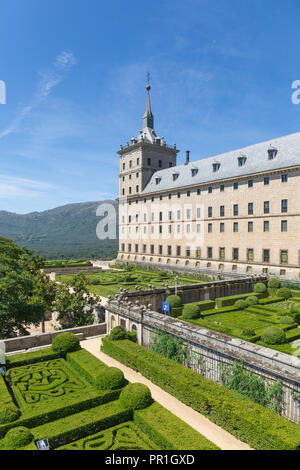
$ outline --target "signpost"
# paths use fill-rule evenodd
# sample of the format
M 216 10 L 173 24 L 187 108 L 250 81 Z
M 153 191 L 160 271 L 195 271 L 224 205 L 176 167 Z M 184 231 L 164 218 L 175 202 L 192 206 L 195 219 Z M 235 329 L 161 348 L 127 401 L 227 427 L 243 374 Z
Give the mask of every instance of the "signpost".
M 162 304 L 162 313 L 170 315 L 171 310 L 170 305 L 167 301 L 163 301 Z

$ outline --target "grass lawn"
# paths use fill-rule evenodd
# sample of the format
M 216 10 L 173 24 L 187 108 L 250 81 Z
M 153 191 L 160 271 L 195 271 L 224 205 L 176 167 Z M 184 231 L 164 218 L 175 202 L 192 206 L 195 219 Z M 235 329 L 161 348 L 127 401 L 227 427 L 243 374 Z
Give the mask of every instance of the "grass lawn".
M 118 293 L 121 287 L 129 291 L 135 290 L 135 286 L 138 286 L 143 289 L 148 289 L 150 284 L 156 287 L 162 287 L 163 283 L 174 287 L 176 274 L 168 273 L 163 271 L 157 272 L 153 272 L 135 269 L 134 271 L 128 271 L 124 270 L 120 271 L 85 273 L 89 283 L 88 288 L 92 293 L 106 297 L 109 295 L 113 296 Z M 203 282 L 199 279 L 178 275 L 178 285 L 193 284 Z M 73 275 L 57 275 L 56 280 L 63 283 L 70 284 L 72 281 Z

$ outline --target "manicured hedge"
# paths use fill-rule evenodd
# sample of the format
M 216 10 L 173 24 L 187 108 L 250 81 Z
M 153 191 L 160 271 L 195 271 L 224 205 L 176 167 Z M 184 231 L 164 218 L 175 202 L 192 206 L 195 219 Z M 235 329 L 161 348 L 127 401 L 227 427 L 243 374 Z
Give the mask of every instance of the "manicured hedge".
M 62 354 L 67 354 L 65 353 L 75 351 L 80 349 L 80 342 L 78 336 L 71 332 L 66 332 L 58 334 L 52 341 L 52 346 L 51 346 L 53 351 L 56 351 Z
M 197 302 L 198 307 L 199 305 L 200 312 L 201 312 L 212 309 L 215 307 L 215 301 L 213 300 L 204 300 L 206 301 Z
M 129 420 L 131 420 L 133 416 L 132 410 L 126 410 L 120 406 L 119 401 L 114 401 L 109 403 L 92 408 L 86 410 L 61 419 L 57 419 L 57 420 L 32 429 L 36 441 L 37 440 L 48 437 L 51 448 L 55 448 L 74 441 Z
M 101 370 L 107 368 L 107 366 L 93 355 L 84 349 L 80 349 L 82 350 L 72 352 L 67 354 L 66 358 L 72 367 L 79 372 L 81 376 L 85 378 L 91 385 L 95 385 L 95 380 L 97 376 Z
M 245 293 L 247 294 L 242 294 L 224 297 L 222 297 L 215 299 L 215 303 L 216 307 L 224 307 L 234 305 L 237 300 L 244 300 L 252 295 L 254 295 L 258 298 L 260 299 L 264 297 L 266 293 L 257 293 L 253 294 L 249 293 Z
M 134 412 L 134 422 L 143 432 L 149 436 L 151 440 L 159 446 L 163 450 L 219 450 L 219 448 L 199 433 L 159 404 L 155 402 L 146 409 L 140 410 Z
M 259 304 L 264 305 L 266 305 L 274 303 L 281 301 L 283 299 L 276 296 L 272 296 L 274 297 L 261 298 L 260 296 L 259 301 Z M 259 297 L 257 294 L 255 295 L 258 297 Z
M 7 369 L 11 368 L 31 364 L 37 362 L 42 362 L 59 358 L 63 356 L 60 352 L 53 351 L 51 347 L 46 348 L 34 351 L 23 353 L 18 353 L 10 356 L 6 356 L 6 361 Z
M 281 417 L 272 411 L 216 383 L 204 378 L 199 374 L 185 367 L 129 341 L 110 341 L 105 337 L 102 342 L 102 350 L 122 363 L 139 372 L 184 403 L 206 416 L 211 420 L 254 448 L 265 450 L 291 450 L 300 449 L 300 426 Z

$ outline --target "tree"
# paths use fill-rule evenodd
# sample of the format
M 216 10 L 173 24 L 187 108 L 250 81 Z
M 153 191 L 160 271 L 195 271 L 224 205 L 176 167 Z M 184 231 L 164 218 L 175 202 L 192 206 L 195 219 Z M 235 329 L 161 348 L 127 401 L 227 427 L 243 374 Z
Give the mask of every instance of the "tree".
M 63 328 L 70 328 L 94 324 L 94 313 L 95 307 L 100 301 L 100 297 L 90 293 L 87 289 L 87 279 L 83 273 L 80 273 L 75 275 L 70 285 L 71 286 L 59 285 L 57 289 L 55 307 L 58 313 L 58 320 Z
M 42 332 L 45 332 L 45 313 L 48 311 L 52 312 L 54 307 L 54 303 L 56 296 L 57 289 L 57 285 L 55 281 L 50 280 L 48 276 L 42 272 L 38 272 L 35 279 L 35 283 L 33 292 L 33 296 L 37 301 L 41 303 L 43 307 L 42 324 Z
M 29 334 L 26 328 L 33 324 L 37 327 L 42 318 L 45 306 L 45 301 L 35 289 L 37 277 L 40 276 L 40 270 L 43 266 L 44 260 L 38 256 L 34 255 L 33 252 L 17 245 L 11 240 L 0 236 L 0 338 L 9 338 L 21 335 L 27 335 Z

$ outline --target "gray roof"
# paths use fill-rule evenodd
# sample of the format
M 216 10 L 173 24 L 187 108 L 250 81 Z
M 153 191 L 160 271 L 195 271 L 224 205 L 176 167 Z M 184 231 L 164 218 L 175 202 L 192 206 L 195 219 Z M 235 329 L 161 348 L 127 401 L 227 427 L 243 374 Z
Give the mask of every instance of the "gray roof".
M 159 191 L 175 189 L 188 186 L 218 181 L 219 180 L 249 175 L 256 173 L 265 172 L 300 165 L 300 132 L 239 149 L 210 157 L 191 162 L 186 165 L 180 165 L 155 172 L 150 181 L 141 194 L 146 194 Z M 277 149 L 276 157 L 270 160 L 267 152 L 272 149 Z M 240 167 L 238 161 L 239 157 L 246 157 L 245 163 Z M 218 163 L 221 165 L 217 171 L 213 172 L 213 164 Z M 198 169 L 198 172 L 192 177 L 192 168 Z M 173 180 L 173 173 L 178 173 L 177 179 Z M 161 178 L 157 185 L 156 182 L 158 177 Z

